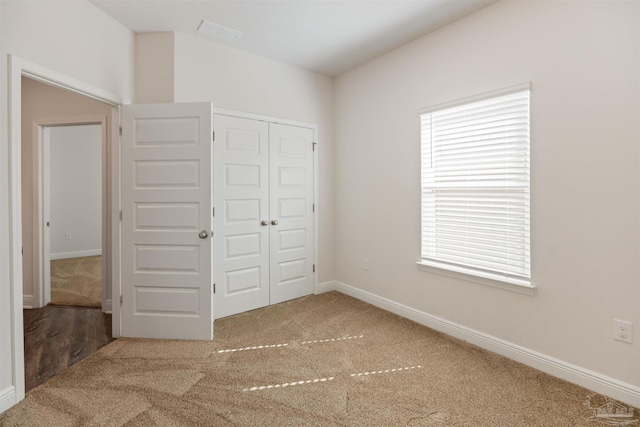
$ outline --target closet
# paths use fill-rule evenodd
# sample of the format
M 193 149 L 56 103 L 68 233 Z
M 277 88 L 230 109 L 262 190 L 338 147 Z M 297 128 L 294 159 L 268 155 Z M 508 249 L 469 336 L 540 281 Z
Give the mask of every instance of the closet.
M 214 230 L 214 280 L 216 287 L 214 298 L 214 317 L 219 318 L 296 298 L 313 293 L 314 283 L 314 166 L 315 128 L 271 121 L 267 119 L 242 117 L 231 114 L 214 114 L 213 180 Z

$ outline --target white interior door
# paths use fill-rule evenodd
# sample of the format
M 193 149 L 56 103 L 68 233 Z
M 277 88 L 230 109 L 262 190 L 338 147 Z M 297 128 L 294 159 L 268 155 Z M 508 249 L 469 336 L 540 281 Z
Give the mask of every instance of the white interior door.
M 213 336 L 212 289 L 212 190 L 212 108 L 211 103 L 126 105 L 122 110 L 121 189 L 122 220 L 121 225 L 121 289 L 123 297 L 121 311 L 123 337 L 135 337 L 212 340 Z
M 314 186 L 313 155 L 314 133 L 313 129 L 282 124 L 270 123 L 269 128 L 270 154 L 270 210 L 271 214 L 270 261 L 270 303 L 274 304 L 300 297 L 313 293 L 313 243 L 314 231 L 313 206 Z
M 215 250 L 215 315 L 219 318 L 269 305 L 269 178 L 268 169 L 269 153 L 268 126 L 266 122 L 215 114 L 214 122 L 216 140 L 214 144 L 214 181 L 217 187 L 214 192 L 216 245 Z

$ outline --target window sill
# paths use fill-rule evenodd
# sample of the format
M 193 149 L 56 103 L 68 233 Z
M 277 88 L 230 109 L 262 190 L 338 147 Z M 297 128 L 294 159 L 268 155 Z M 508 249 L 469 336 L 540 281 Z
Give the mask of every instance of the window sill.
M 536 287 L 529 282 L 522 280 L 507 278 L 502 277 L 488 273 L 469 272 L 462 268 L 457 269 L 456 267 L 434 263 L 430 263 L 426 261 L 415 262 L 420 270 L 467 281 L 523 294 L 530 295 L 534 295 L 536 291 Z

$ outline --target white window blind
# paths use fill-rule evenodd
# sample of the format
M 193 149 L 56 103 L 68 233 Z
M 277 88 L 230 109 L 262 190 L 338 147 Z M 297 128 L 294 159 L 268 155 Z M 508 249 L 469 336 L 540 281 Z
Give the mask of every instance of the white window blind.
M 519 280 L 530 283 L 530 267 L 530 93 L 528 89 L 434 110 L 421 114 L 422 177 L 422 262 L 429 265 L 483 276 Z

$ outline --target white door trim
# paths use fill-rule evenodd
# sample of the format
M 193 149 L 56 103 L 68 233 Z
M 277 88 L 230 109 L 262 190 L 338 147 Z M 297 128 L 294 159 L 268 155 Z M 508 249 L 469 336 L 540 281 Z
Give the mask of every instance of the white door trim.
M 25 394 L 24 367 L 23 321 L 22 309 L 23 305 L 22 250 L 21 165 L 21 77 L 26 76 L 51 85 L 78 93 L 106 103 L 117 109 L 124 101 L 118 96 L 63 74 L 15 56 L 9 54 L 8 93 L 8 114 L 9 136 L 8 142 L 9 162 L 8 174 L 9 190 L 8 223 L 1 224 L 3 229 L 9 230 L 9 250 L 8 269 L 10 285 L 11 313 L 11 353 L 12 379 L 15 390 L 15 399 L 16 403 L 22 400 Z M 117 240 L 113 239 L 113 259 L 119 259 L 119 232 Z M 112 208 L 119 209 L 119 194 L 115 190 L 112 195 L 113 199 Z M 119 330 L 120 322 L 114 310 L 113 323 L 115 337 Z M 112 215 L 114 237 L 119 229 L 118 215 Z M 119 173 L 119 162 L 113 162 L 112 167 L 112 176 L 117 177 Z M 119 159 L 119 144 L 113 143 L 113 159 Z M 119 290 L 119 273 L 113 275 L 114 292 L 117 284 Z M 118 133 L 112 133 L 114 141 Z M 114 272 L 119 263 L 114 263 Z M 119 291 L 113 293 L 113 295 L 119 295 Z
M 110 256 L 107 220 L 108 216 L 107 189 L 107 184 L 110 177 L 109 168 L 110 162 L 107 155 L 108 120 L 107 116 L 89 116 L 76 118 L 34 120 L 32 128 L 34 145 L 33 166 L 35 189 L 32 195 L 33 199 L 33 246 L 34 250 L 32 267 L 34 280 L 32 308 L 44 307 L 50 300 L 51 295 L 50 282 L 47 278 L 47 264 L 50 260 L 48 236 L 46 229 L 48 198 L 49 186 L 47 184 L 45 171 L 49 166 L 48 150 L 45 149 L 46 131 L 52 127 L 96 124 L 101 126 L 102 200 L 102 254 L 106 254 L 102 258 L 102 309 L 105 313 L 111 310 L 111 300 L 107 300 L 107 287 L 109 276 L 107 269 L 107 260 Z
M 318 191 L 318 166 L 319 152 L 321 145 L 319 141 L 318 127 L 316 124 L 260 114 L 252 113 L 221 108 L 213 107 L 213 115 L 222 115 L 269 122 L 308 128 L 313 129 L 315 146 L 313 162 L 314 172 L 314 188 L 313 203 L 315 207 L 313 231 L 314 235 L 313 262 L 316 268 L 313 274 L 314 294 L 322 293 L 318 286 L 318 281 L 320 266 L 318 262 L 319 246 L 318 240 L 319 236 L 318 229 L 319 223 L 318 219 L 321 211 L 318 202 L 319 198 Z

